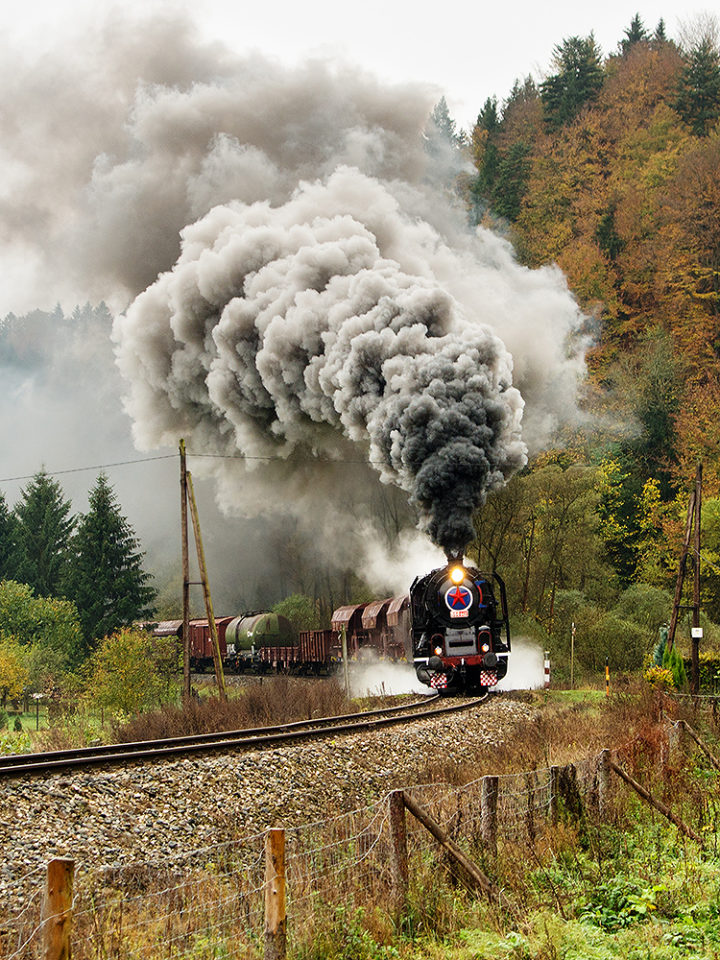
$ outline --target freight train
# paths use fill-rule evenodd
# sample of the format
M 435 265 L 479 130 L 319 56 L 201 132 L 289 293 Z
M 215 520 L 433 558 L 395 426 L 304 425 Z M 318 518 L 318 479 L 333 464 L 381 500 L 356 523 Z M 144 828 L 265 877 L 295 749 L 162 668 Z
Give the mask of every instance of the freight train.
M 344 634 L 348 657 L 353 660 L 376 659 L 413 662 L 419 681 L 446 695 L 490 689 L 506 675 L 510 648 L 510 634 L 504 581 L 496 574 L 486 574 L 453 558 L 448 564 L 414 580 L 409 594 L 360 604 L 342 606 L 332 613 L 331 629 L 295 631 L 289 620 L 277 614 L 265 612 L 215 619 L 224 669 L 233 672 L 275 672 L 319 675 L 332 673 L 342 660 Z M 189 626 L 191 670 L 200 671 L 213 668 L 211 633 L 207 619 L 191 619 Z M 154 635 L 182 637 L 182 621 L 174 620 L 152 625 Z
M 231 672 L 279 672 L 306 675 L 331 673 L 342 660 L 342 636 L 344 631 L 348 658 L 355 660 L 378 658 L 396 661 L 408 661 L 412 655 L 409 639 L 408 595 L 341 607 L 332 614 L 331 629 L 295 631 L 289 620 L 275 613 L 263 612 L 233 617 L 215 617 L 221 657 L 225 669 Z M 212 642 L 208 619 L 192 619 L 189 624 L 190 667 L 199 672 L 213 668 Z M 148 625 L 154 635 L 182 637 L 183 623 L 179 619 Z

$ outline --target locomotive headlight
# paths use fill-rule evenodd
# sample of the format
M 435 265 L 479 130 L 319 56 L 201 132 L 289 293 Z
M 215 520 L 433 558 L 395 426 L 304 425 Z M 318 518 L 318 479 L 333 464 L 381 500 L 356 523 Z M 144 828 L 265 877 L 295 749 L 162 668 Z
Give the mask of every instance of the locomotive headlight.
M 439 646 L 434 648 L 434 653 L 437 657 L 442 655 L 443 651 L 442 647 Z
M 481 649 L 483 653 L 487 653 L 490 649 L 490 648 L 489 644 L 485 643 L 481 645 Z
M 460 566 L 456 566 L 451 570 L 450 574 L 450 578 L 454 584 L 458 585 L 458 584 L 462 583 L 465 578 L 465 573 L 464 569 Z

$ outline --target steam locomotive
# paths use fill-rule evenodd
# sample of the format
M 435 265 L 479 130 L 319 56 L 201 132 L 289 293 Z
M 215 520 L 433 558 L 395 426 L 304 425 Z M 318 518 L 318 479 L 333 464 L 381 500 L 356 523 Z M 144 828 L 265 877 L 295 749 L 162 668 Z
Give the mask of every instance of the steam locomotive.
M 505 587 L 500 575 L 483 573 L 471 566 L 464 565 L 461 558 L 450 558 L 447 565 L 415 579 L 410 589 L 410 613 L 412 646 L 415 669 L 419 680 L 446 695 L 479 692 L 494 686 L 506 675 L 511 644 Z

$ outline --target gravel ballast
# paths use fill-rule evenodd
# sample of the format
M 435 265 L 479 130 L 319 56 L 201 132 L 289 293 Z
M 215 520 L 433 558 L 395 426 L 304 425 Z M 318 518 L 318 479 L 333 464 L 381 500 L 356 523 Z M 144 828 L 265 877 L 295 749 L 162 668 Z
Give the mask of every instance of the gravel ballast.
M 536 708 L 518 700 L 497 697 L 472 710 L 411 724 L 257 752 L 227 753 L 134 764 L 129 767 L 101 767 L 94 770 L 0 781 L 0 911 L 14 913 L 27 894 L 30 882 L 37 888 L 37 870 L 55 855 L 73 857 L 77 870 L 163 859 L 221 842 L 259 833 L 271 826 L 296 826 L 365 806 L 395 788 L 413 786 L 436 758 L 458 762 L 472 761 L 481 749 L 507 741 L 516 725 L 534 717 Z

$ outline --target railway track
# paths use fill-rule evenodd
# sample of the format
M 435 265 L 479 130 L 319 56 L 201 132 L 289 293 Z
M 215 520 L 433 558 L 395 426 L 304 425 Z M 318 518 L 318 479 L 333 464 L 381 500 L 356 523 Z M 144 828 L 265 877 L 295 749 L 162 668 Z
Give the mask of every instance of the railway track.
M 487 693 L 480 697 L 439 707 L 427 707 L 439 700 L 439 696 L 427 697 L 409 704 L 337 717 L 330 717 L 299 721 L 272 727 L 265 727 L 128 743 L 102 745 L 78 749 L 0 757 L 0 780 L 28 775 L 40 775 L 67 770 L 114 764 L 128 764 L 143 760 L 160 760 L 196 754 L 237 750 L 261 749 L 302 740 L 317 739 L 415 721 L 420 718 L 438 716 L 475 707 L 487 699 Z

